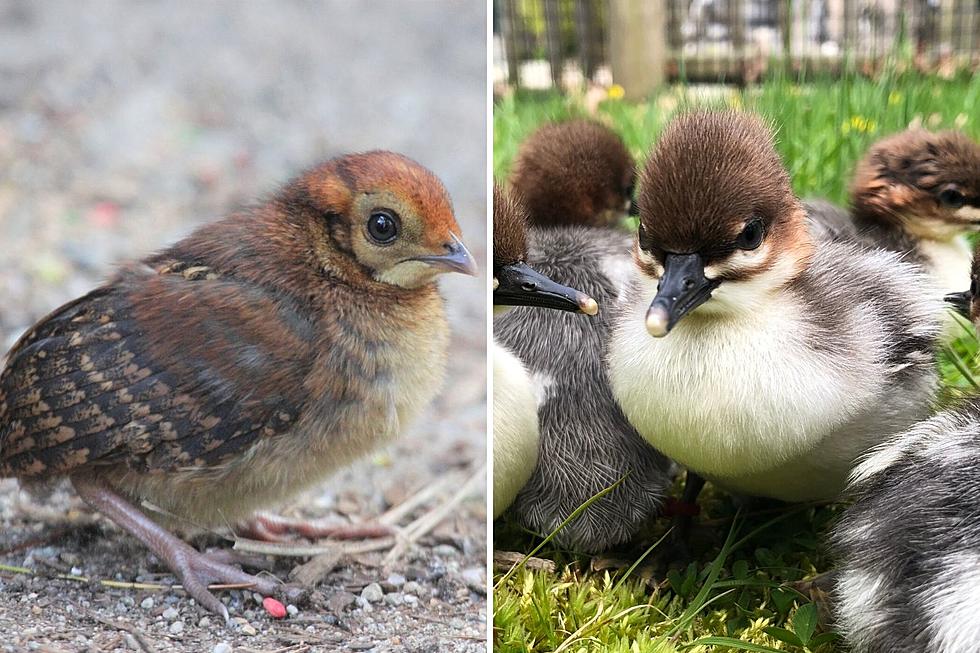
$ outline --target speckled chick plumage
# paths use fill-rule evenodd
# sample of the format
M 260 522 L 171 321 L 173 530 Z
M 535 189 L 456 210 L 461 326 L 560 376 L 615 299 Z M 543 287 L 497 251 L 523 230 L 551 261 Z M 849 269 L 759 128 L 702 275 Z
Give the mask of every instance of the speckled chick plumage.
M 440 388 L 448 345 L 448 327 L 433 273 L 415 256 L 443 252 L 460 233 L 446 190 L 433 174 L 410 159 L 386 151 L 338 157 L 308 171 L 258 207 L 205 226 L 160 253 L 123 267 L 109 282 L 42 319 L 12 348 L 0 380 L 0 476 L 17 477 L 27 486 L 68 475 L 93 476 L 136 503 L 147 502 L 198 525 L 225 525 L 285 498 L 401 432 Z M 370 242 L 363 221 L 376 205 L 386 207 L 396 214 L 403 237 L 384 248 Z
M 615 132 L 595 121 L 581 119 L 547 124 L 539 128 L 521 144 L 512 165 L 509 180 L 510 187 L 527 208 L 532 226 L 572 225 L 605 226 L 614 224 L 625 215 L 630 205 L 635 181 L 635 164 L 623 141 Z
M 541 533 L 550 533 L 587 499 L 623 479 L 617 488 L 591 505 L 580 517 L 566 525 L 555 537 L 558 543 L 577 551 L 598 552 L 632 540 L 642 526 L 657 515 L 671 480 L 671 463 L 638 435 L 612 397 L 604 361 L 612 320 L 629 274 L 631 237 L 618 229 L 572 227 L 531 229 L 528 264 L 554 280 L 586 292 L 599 303 L 600 313 L 589 319 L 566 313 L 517 308 L 494 319 L 494 336 L 522 360 L 529 374 L 537 397 L 540 435 L 538 466 L 510 509 L 526 527 Z

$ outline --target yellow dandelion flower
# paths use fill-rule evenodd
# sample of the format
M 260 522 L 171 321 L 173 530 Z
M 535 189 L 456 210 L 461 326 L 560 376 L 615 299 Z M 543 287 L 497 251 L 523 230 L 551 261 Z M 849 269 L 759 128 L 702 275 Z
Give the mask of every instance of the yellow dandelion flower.
M 624 87 L 618 84 L 614 84 L 608 88 L 608 98 L 613 100 L 617 100 L 622 99 L 625 95 L 625 91 Z
M 877 123 L 875 120 L 866 118 L 862 116 L 852 116 L 849 120 L 845 120 L 841 126 L 841 130 L 842 134 L 846 135 L 852 131 L 859 133 L 873 133 L 877 131 Z
M 903 95 L 898 91 L 892 91 L 888 97 L 888 105 L 893 106 L 900 104 L 903 99 Z

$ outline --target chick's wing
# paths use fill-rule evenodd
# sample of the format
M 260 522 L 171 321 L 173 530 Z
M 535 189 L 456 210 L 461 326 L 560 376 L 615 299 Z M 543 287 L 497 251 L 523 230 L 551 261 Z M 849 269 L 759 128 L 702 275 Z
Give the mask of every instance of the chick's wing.
M 40 322 L 16 344 L 0 377 L 0 474 L 25 478 L 65 474 L 85 465 L 124 463 L 136 470 L 218 465 L 260 439 L 288 432 L 304 410 L 304 382 L 313 360 L 314 322 L 294 299 L 258 285 L 187 270 L 159 274 L 145 269 L 123 271 L 115 281 L 63 306 Z

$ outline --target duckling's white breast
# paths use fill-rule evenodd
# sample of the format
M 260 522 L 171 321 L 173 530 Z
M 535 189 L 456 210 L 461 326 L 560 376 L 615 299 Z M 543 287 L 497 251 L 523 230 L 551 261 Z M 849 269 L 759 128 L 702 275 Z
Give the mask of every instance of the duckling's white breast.
M 529 479 L 537 463 L 539 434 L 536 393 L 530 378 L 521 362 L 505 348 L 494 343 L 493 350 L 493 506 L 494 518 L 500 515 L 513 501 L 517 494 Z
M 849 452 L 827 468 L 808 475 L 797 470 L 829 434 L 855 416 L 875 393 L 876 365 L 844 360 L 831 348 L 816 349 L 807 342 L 807 322 L 800 302 L 790 293 L 775 294 L 771 301 L 754 305 L 753 310 L 724 316 L 712 310 L 694 310 L 664 338 L 654 338 L 645 330 L 644 315 L 656 290 L 655 281 L 648 280 L 617 324 L 610 350 L 610 375 L 614 393 L 631 422 L 648 441 L 677 462 L 736 491 L 790 499 L 836 493 L 841 488 L 849 462 Z M 863 382 L 855 370 L 863 370 L 867 378 Z M 772 478 L 773 487 L 765 487 L 765 478 Z M 792 475 L 780 473 L 793 468 Z
M 940 240 L 924 239 L 920 241 L 919 248 L 923 256 L 927 259 L 929 269 L 943 293 L 961 292 L 969 288 L 972 259 L 972 252 L 965 236 L 960 235 L 950 240 L 944 241 Z

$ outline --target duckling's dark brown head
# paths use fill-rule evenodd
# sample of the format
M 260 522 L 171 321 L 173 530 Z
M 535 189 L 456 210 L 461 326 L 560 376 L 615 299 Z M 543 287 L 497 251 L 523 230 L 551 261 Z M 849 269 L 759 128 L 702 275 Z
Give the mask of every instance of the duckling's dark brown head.
M 527 226 L 528 222 L 526 210 L 508 193 L 495 183 L 493 187 L 493 270 L 495 278 L 501 267 L 526 262 L 528 249 L 527 238 Z
M 667 127 L 641 172 L 639 197 L 640 225 L 635 261 L 645 276 L 657 283 L 657 293 L 648 314 L 647 327 L 654 336 L 664 336 L 677 321 L 704 303 L 701 315 L 747 307 L 755 298 L 786 284 L 801 272 L 813 246 L 807 232 L 802 206 L 791 190 L 789 176 L 774 148 L 771 129 L 759 118 L 745 113 L 701 111 L 680 116 Z
M 911 129 L 883 139 L 872 146 L 857 168 L 850 196 L 856 218 L 900 229 L 915 237 L 947 239 L 965 231 L 980 230 L 980 146 L 964 134 L 954 131 L 934 133 L 921 129 Z
M 527 220 L 526 211 L 513 196 L 494 183 L 493 194 L 493 296 L 495 306 L 535 306 L 586 313 L 592 316 L 598 312 L 598 306 L 594 299 L 577 290 L 559 284 L 532 269 L 527 263 L 528 248 L 527 241 Z
M 513 163 L 510 182 L 513 191 L 521 196 L 528 210 L 531 223 L 538 225 L 573 225 L 606 226 L 615 224 L 630 210 L 635 178 L 635 164 L 621 138 L 607 127 L 590 120 L 574 120 L 544 125 L 523 142 Z

